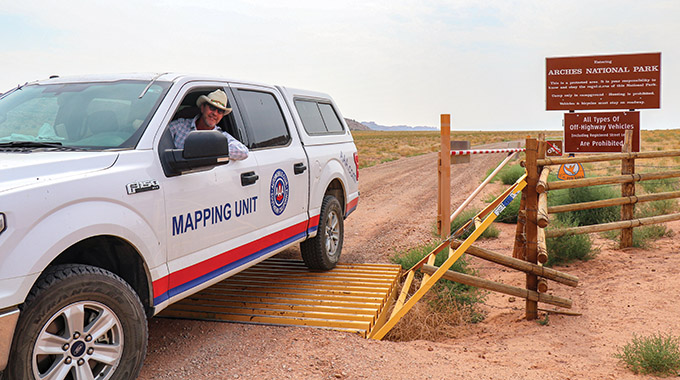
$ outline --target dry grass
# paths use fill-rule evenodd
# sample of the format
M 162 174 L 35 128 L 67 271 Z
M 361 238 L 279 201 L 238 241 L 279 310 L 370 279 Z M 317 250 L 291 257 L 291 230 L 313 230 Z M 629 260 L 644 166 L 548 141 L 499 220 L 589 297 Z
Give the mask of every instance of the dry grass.
M 360 168 L 369 167 L 374 165 L 407 157 L 439 151 L 440 143 L 440 131 L 417 131 L 413 132 L 405 131 L 388 132 L 380 131 L 353 131 L 352 134 L 358 149 L 359 155 Z M 451 140 L 457 140 L 470 141 L 472 146 L 506 141 L 523 140 L 529 137 L 537 137 L 539 132 L 516 131 L 510 132 L 488 132 L 452 131 Z M 557 138 L 562 135 L 560 131 L 548 131 L 546 135 L 550 138 Z
M 667 130 L 641 131 L 641 142 L 640 151 L 651 151 L 674 150 L 680 149 L 680 130 Z M 636 172 L 642 173 L 643 172 L 667 170 L 676 170 L 680 169 L 680 157 L 674 157 L 672 158 L 661 158 L 640 160 L 636 160 Z
M 445 310 L 433 310 L 430 305 L 436 296 L 431 292 L 426 293 L 421 301 L 416 303 L 389 332 L 385 337 L 386 340 L 395 341 L 412 341 L 416 340 L 441 341 L 459 336 L 461 333 L 461 325 L 465 325 L 469 319 L 467 311 L 454 303 L 449 304 Z M 419 284 L 413 285 L 417 289 Z
M 438 151 L 439 147 L 439 132 L 392 132 L 370 131 L 354 131 L 352 132 L 359 154 L 359 160 L 360 168 L 367 167 L 401 158 Z
M 374 131 L 353 131 L 352 133 L 359 152 L 360 168 L 367 167 L 401 158 L 439 151 L 440 141 L 440 131 L 419 131 L 415 132 L 401 131 L 394 132 Z M 472 146 L 508 141 L 521 140 L 538 137 L 540 131 L 452 131 L 451 140 L 465 140 L 470 141 Z M 680 129 L 664 130 L 641 130 L 641 151 L 652 151 L 680 149 Z M 640 160 L 641 170 L 646 166 L 672 166 L 680 168 L 680 157 L 658 159 Z M 608 169 L 611 174 L 617 171 L 620 173 L 620 160 L 609 163 L 600 164 L 590 169 L 598 171 L 598 175 L 606 175 Z M 562 139 L 562 130 L 544 131 L 548 139 Z

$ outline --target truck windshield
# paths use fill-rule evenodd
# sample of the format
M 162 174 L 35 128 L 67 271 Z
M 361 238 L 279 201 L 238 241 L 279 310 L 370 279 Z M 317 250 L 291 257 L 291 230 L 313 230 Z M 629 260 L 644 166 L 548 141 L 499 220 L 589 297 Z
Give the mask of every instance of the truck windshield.
M 0 144 L 7 146 L 14 142 L 59 143 L 62 147 L 73 147 L 83 149 L 118 149 L 135 147 L 154 112 L 170 85 L 166 82 L 153 82 L 142 98 L 138 98 L 150 82 L 146 81 L 118 81 L 112 82 L 77 83 L 39 85 L 27 85 L 19 88 L 0 98 Z

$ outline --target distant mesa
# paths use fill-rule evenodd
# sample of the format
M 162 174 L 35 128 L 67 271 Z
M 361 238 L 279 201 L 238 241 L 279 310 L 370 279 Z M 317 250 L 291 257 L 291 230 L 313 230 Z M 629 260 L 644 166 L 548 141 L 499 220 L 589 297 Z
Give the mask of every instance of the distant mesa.
M 345 118 L 346 123 L 350 130 L 350 131 L 363 130 L 369 130 L 371 129 L 367 126 L 352 119 L 349 119 Z
M 438 129 L 433 127 L 421 126 L 409 126 L 405 125 L 391 126 L 386 126 L 380 125 L 372 121 L 370 122 L 362 122 L 360 123 L 355 120 L 351 119 L 345 119 L 346 122 L 350 129 L 351 130 L 363 130 L 386 131 L 438 131 Z

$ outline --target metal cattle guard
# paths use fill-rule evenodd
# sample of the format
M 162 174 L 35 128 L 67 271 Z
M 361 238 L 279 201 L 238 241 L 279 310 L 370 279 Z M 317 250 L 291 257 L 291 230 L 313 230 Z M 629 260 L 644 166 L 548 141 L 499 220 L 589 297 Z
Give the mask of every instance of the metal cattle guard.
M 274 257 L 266 260 L 225 280 L 171 305 L 159 315 L 163 317 L 287 326 L 304 326 L 354 332 L 366 337 L 375 325 L 383 323 L 393 302 L 392 296 L 397 289 L 402 267 L 394 264 L 352 264 L 340 263 L 331 271 L 310 271 L 301 260 L 282 259 Z
M 511 186 L 493 202 L 451 235 L 441 244 L 405 273 L 406 278 L 402 290 L 389 319 L 384 324 L 374 326 L 368 338 L 379 340 L 383 338 L 396 324 L 432 287 L 479 237 L 527 184 L 526 179 L 526 173 Z M 422 267 L 428 260 L 433 260 L 436 255 L 449 247 L 449 257 L 432 275 L 424 275 L 420 288 L 406 301 L 416 271 Z M 467 229 L 478 218 L 485 218 L 477 228 L 455 251 L 451 247 L 451 241 Z

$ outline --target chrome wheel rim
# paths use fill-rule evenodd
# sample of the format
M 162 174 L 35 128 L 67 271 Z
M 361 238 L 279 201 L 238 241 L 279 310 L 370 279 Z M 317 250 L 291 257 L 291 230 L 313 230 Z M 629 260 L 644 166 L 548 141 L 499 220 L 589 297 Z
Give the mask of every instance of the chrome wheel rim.
M 327 217 L 326 224 L 325 232 L 326 240 L 325 245 L 327 254 L 331 257 L 336 256 L 340 239 L 340 224 L 338 216 L 336 212 L 330 212 Z
M 105 380 L 111 378 L 120 362 L 123 351 L 123 341 L 122 324 L 114 312 L 102 303 L 91 301 L 84 301 L 70 304 L 54 314 L 41 330 L 32 352 L 32 370 L 35 378 L 45 380 Z

